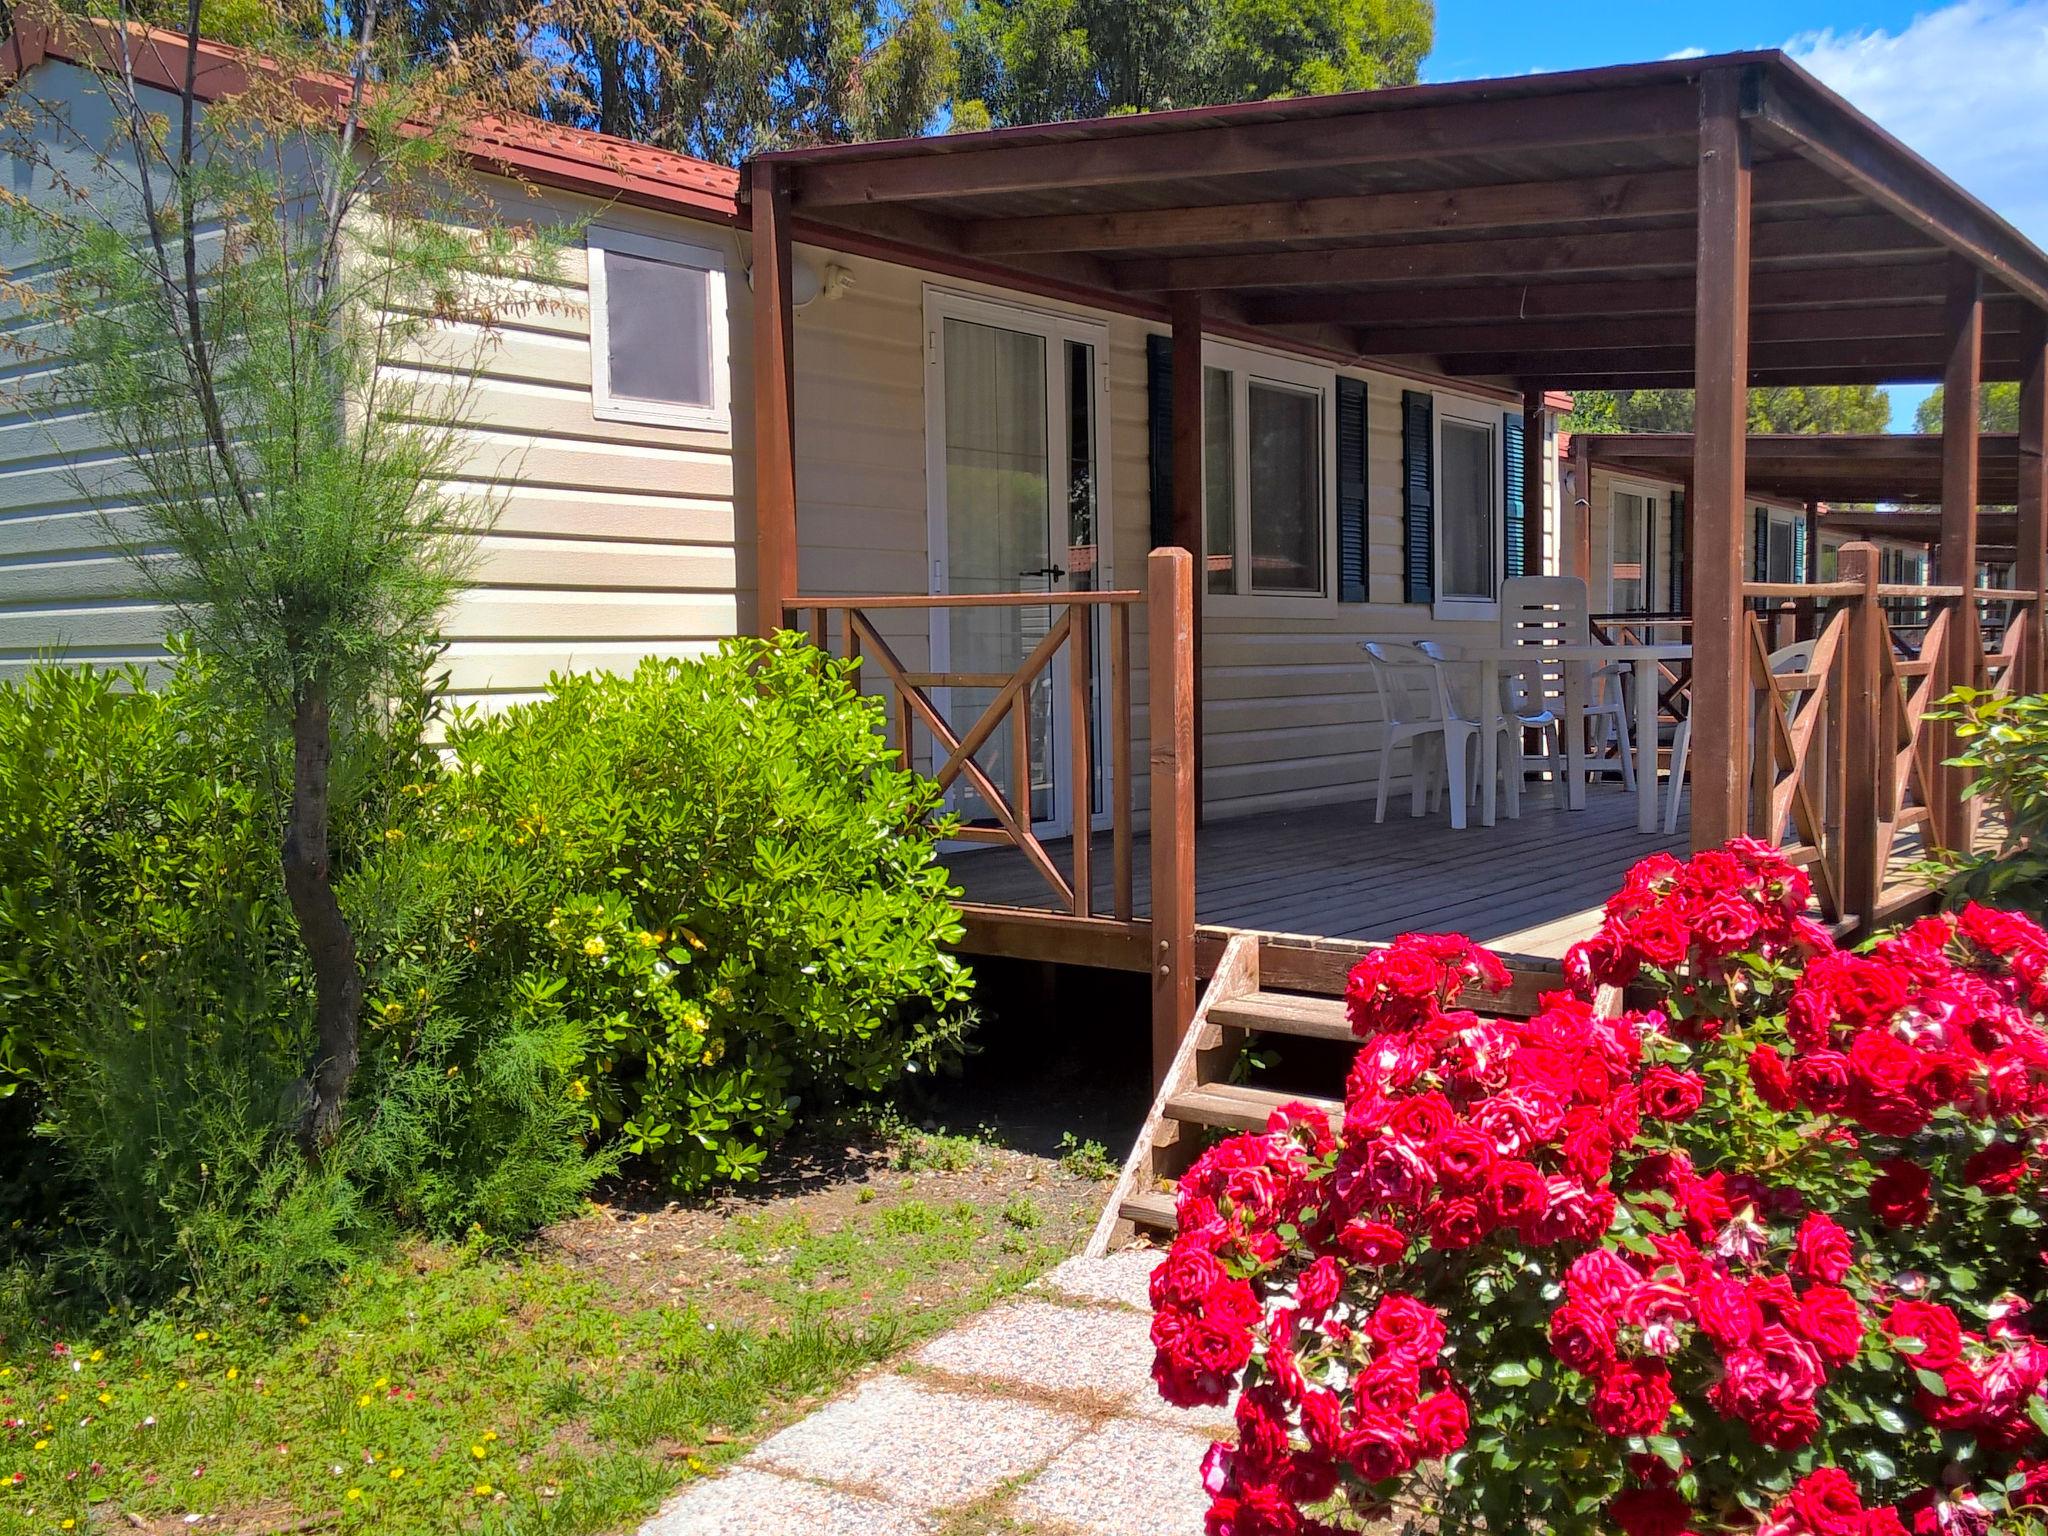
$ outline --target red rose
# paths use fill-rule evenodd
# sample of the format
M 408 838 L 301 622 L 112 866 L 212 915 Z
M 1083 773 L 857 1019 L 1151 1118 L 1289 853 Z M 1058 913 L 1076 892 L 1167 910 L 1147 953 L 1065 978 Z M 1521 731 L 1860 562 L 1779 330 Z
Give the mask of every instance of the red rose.
M 1337 1301 L 1342 1289 L 1342 1270 L 1335 1259 L 1326 1255 L 1315 1260 L 1297 1279 L 1295 1294 L 1301 1313 L 1307 1317 L 1320 1318 Z
M 1800 1480 L 1778 1508 L 1800 1521 L 1814 1536 L 1860 1536 L 1865 1527 L 1865 1510 L 1853 1481 L 1837 1467 L 1820 1467 Z
M 1747 947 L 1758 934 L 1761 926 L 1754 907 L 1731 892 L 1723 891 L 1692 914 L 1693 937 L 1707 953 L 1717 956 L 1731 955 Z
M 1553 1312 L 1549 1325 L 1549 1336 L 1552 1352 L 1562 1363 L 1583 1375 L 1598 1376 L 1615 1360 L 1613 1325 L 1607 1311 L 1578 1301 L 1568 1301 Z
M 1355 1219 L 1338 1234 L 1337 1243 L 1348 1258 L 1359 1264 L 1382 1267 L 1399 1263 L 1405 1256 L 1408 1244 L 1407 1236 L 1398 1229 L 1384 1222 Z
M 1416 1457 L 1416 1445 L 1400 1421 L 1383 1417 L 1363 1424 L 1347 1439 L 1346 1456 L 1361 1478 L 1368 1483 L 1378 1483 L 1404 1475 L 1413 1467 Z
M 1486 1136 L 1473 1127 L 1459 1124 L 1437 1137 L 1426 1150 L 1426 1155 L 1435 1167 L 1440 1184 L 1452 1194 L 1471 1194 L 1481 1187 L 1495 1159 L 1494 1148 Z
M 1662 1430 L 1675 1400 L 1668 1369 L 1661 1361 L 1631 1361 L 1613 1366 L 1597 1385 L 1589 1409 L 1594 1422 L 1607 1433 L 1617 1436 L 1656 1434 Z
M 1440 1201 L 1427 1213 L 1432 1246 L 1439 1249 L 1452 1250 L 1470 1247 L 1486 1235 L 1487 1227 L 1477 1202 L 1472 1197 L 1461 1197 Z
M 1968 1183 L 1994 1194 L 2012 1194 L 2025 1182 L 2028 1165 L 2028 1148 L 2024 1142 L 1997 1141 L 1975 1153 L 1964 1163 L 1963 1176 Z
M 1907 1299 L 1895 1304 L 1884 1320 L 1883 1330 L 1894 1339 L 1918 1341 L 1922 1348 L 1907 1357 L 1913 1365 L 1936 1372 L 1944 1371 L 1959 1362 L 1962 1333 L 1958 1320 L 1949 1308 L 1939 1303 Z
M 1885 1225 L 1895 1228 L 1923 1225 L 1929 1218 L 1931 1207 L 1929 1175 L 1924 1168 L 1902 1159 L 1893 1159 L 1882 1164 L 1867 1193 L 1870 1209 Z
M 1699 1108 L 1703 1097 L 1703 1081 L 1697 1073 L 1679 1071 L 1662 1065 L 1650 1068 L 1643 1076 L 1640 1084 L 1643 1112 L 1655 1118 L 1668 1121 L 1683 1121 Z
M 1853 1263 L 1853 1248 L 1847 1232 L 1829 1216 L 1816 1212 L 1807 1217 L 1797 1234 L 1791 1268 L 1802 1277 L 1834 1284 L 1839 1283 Z
M 1804 1052 L 1795 1057 L 1789 1069 L 1794 1091 L 1802 1104 L 1815 1111 L 1830 1112 L 1840 1110 L 1847 1101 L 1849 1084 L 1848 1057 L 1833 1050 L 1819 1049 Z
M 1668 1488 L 1634 1488 L 1616 1495 L 1607 1506 L 1610 1523 L 1623 1536 L 1684 1536 L 1694 1512 L 1683 1496 Z
M 1812 1344 L 1824 1362 L 1838 1369 L 1853 1361 L 1860 1351 L 1865 1331 L 1863 1319 L 1855 1302 L 1848 1292 L 1832 1285 L 1815 1284 L 1802 1296 L 1793 1321 L 1797 1332 Z
M 1156 1311 L 1172 1305 L 1188 1309 L 1198 1308 L 1212 1290 L 1229 1278 L 1222 1264 L 1211 1251 L 1197 1243 L 1183 1240 L 1175 1243 L 1164 1260 L 1153 1269 L 1149 1282 L 1151 1304 Z
M 1433 1459 L 1447 1456 L 1464 1445 L 1469 1430 L 1469 1410 L 1463 1397 L 1453 1389 L 1436 1393 L 1422 1400 L 1415 1406 L 1411 1418 L 1417 1449 L 1423 1457 Z
M 1514 1159 L 1501 1159 L 1487 1175 L 1482 1200 L 1486 1214 L 1498 1225 L 1520 1225 L 1540 1218 L 1548 1206 L 1547 1185 L 1542 1174 L 1529 1163 Z
M 1795 1103 L 1793 1081 L 1783 1056 L 1774 1047 L 1759 1045 L 1753 1049 L 1748 1059 L 1748 1066 L 1751 1082 L 1760 1099 L 1770 1107 L 1782 1112 L 1791 1110 Z
M 1761 1308 L 1742 1281 L 1720 1276 L 1706 1276 L 1694 1288 L 1694 1304 L 1701 1329 L 1724 1353 L 1751 1343 L 1764 1324 Z
M 1678 966 L 1686 957 L 1692 936 L 1674 912 L 1660 906 L 1643 911 L 1626 926 L 1624 941 L 1644 963 L 1668 971 Z
M 1383 1298 L 1365 1323 L 1363 1331 L 1388 1354 L 1425 1363 L 1433 1362 L 1444 1341 L 1445 1331 L 1441 1317 L 1435 1308 L 1410 1295 L 1397 1293 Z

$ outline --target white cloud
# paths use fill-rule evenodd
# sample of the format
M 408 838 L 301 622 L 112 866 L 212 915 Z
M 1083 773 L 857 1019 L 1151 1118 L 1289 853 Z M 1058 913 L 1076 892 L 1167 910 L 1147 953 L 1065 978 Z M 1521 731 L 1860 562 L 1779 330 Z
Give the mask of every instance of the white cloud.
M 2048 0 L 1962 0 L 1918 16 L 1900 31 L 1809 32 L 1793 38 L 1785 49 L 1814 73 L 2041 244 L 2048 245 L 2048 55 Z
M 1683 60 L 1704 57 L 1707 52 L 1705 48 L 1695 45 L 1680 48 L 1663 56 L 1664 60 Z

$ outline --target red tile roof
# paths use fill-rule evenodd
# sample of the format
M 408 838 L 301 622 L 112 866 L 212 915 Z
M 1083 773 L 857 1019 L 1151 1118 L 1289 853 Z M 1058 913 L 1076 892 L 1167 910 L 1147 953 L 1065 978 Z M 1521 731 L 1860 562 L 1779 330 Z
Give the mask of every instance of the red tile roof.
M 520 116 L 482 120 L 470 130 L 463 148 L 477 165 L 537 184 L 579 192 L 596 198 L 730 223 L 742 222 L 737 202 L 739 177 L 731 168 L 602 133 Z M 17 11 L 17 29 L 0 49 L 0 89 L 48 58 L 96 68 L 110 68 L 116 57 L 111 24 L 81 24 L 67 19 L 51 25 Z M 163 89 L 177 91 L 183 82 L 186 41 L 181 33 L 137 26 L 129 33 L 136 78 Z M 201 100 L 214 100 L 244 88 L 250 70 L 274 67 L 267 61 L 213 41 L 201 38 L 194 85 Z M 345 81 L 304 75 L 295 84 L 309 99 L 330 98 L 338 106 L 346 91 Z

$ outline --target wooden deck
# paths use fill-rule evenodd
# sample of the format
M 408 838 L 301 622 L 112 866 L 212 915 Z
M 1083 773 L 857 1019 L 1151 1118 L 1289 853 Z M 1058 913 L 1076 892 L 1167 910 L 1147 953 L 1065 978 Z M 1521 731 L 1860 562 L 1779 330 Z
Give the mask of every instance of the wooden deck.
M 1519 819 L 1454 831 L 1443 813 L 1413 819 L 1404 800 L 1391 801 L 1386 823 L 1374 823 L 1370 801 L 1223 820 L 1200 828 L 1196 841 L 1196 920 L 1204 925 L 1345 939 L 1386 939 L 1406 931 L 1459 931 L 1509 954 L 1554 958 L 1596 928 L 1601 906 L 1635 862 L 1657 850 L 1686 854 L 1690 832 L 1684 814 L 1673 837 L 1637 831 L 1634 797 L 1613 786 L 1594 785 L 1581 813 L 1557 809 L 1546 789 L 1531 788 Z M 1052 910 L 1056 904 L 1042 880 L 1013 849 L 973 849 L 954 852 L 948 861 L 969 902 Z M 1135 863 L 1137 912 L 1150 914 L 1145 840 L 1141 835 Z M 1098 894 L 1107 901 L 1107 836 L 1098 832 L 1093 867 Z M 1047 845 L 1063 874 L 1072 871 L 1071 839 Z

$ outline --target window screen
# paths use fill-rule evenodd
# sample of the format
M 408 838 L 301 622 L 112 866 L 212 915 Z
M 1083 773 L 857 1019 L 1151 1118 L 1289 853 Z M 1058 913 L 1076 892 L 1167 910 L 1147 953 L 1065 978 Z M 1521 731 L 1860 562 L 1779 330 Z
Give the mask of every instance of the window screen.
M 1254 380 L 1248 388 L 1251 583 L 1253 591 L 1314 593 L 1322 591 L 1322 395 Z
M 1492 429 L 1480 424 L 1444 419 L 1441 423 L 1438 508 L 1440 597 L 1491 600 L 1496 598 L 1496 533 L 1499 523 L 1494 500 L 1498 458 Z
M 604 252 L 609 393 L 629 399 L 703 408 L 716 406 L 712 361 L 709 276 L 703 269 L 612 249 Z

